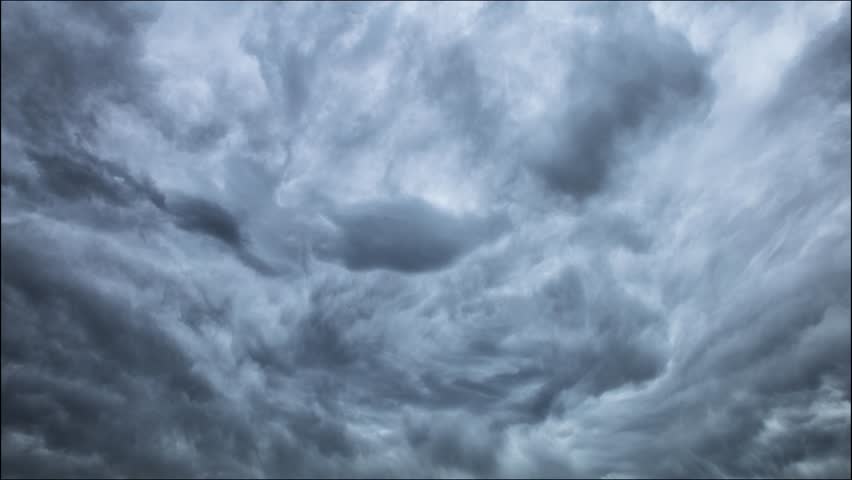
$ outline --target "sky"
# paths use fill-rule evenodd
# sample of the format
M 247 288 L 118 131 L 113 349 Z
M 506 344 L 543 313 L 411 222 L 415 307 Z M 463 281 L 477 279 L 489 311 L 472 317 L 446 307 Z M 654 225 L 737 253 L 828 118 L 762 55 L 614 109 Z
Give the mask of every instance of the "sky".
M 850 468 L 850 2 L 588 3 L 223 3 L 2 2 L 2 477 L 56 477 L 687 478 L 849 478 Z

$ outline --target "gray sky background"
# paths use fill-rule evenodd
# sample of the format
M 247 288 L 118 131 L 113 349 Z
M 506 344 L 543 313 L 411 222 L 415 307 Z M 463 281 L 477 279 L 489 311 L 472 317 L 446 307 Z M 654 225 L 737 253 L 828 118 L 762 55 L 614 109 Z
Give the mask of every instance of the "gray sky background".
M 2 477 L 58 476 L 319 477 L 850 477 L 850 3 L 238 3 L 2 3 Z

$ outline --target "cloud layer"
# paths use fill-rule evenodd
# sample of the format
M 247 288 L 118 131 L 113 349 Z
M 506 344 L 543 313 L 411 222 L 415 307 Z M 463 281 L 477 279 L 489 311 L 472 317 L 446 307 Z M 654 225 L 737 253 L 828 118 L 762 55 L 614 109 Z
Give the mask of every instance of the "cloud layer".
M 3 3 L 2 41 L 2 476 L 7 477 L 785 477 L 850 477 L 850 11 L 847 3 L 679 4 L 667 3 L 187 3 Z

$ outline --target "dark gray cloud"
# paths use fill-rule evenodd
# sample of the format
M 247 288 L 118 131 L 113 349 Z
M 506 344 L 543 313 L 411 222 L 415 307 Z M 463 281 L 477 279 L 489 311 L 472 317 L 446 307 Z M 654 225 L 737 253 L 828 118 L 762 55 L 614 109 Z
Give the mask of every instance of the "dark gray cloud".
M 665 3 L 307 4 L 235 3 L 179 4 L 3 3 L 2 54 L 2 396 L 2 476 L 10 478 L 77 477 L 454 477 L 739 477 L 849 478 L 850 468 L 850 233 L 849 6 L 843 2 L 706 5 Z
M 331 218 L 341 231 L 339 244 L 333 247 L 332 256 L 339 256 L 347 268 L 354 270 L 381 268 L 406 272 L 417 272 L 439 269 L 447 266 L 464 254 L 485 242 L 493 240 L 508 229 L 508 219 L 504 217 L 482 218 L 459 218 L 417 199 L 409 198 L 399 198 L 349 206 L 337 209 L 331 214 Z
M 473 473 L 480 476 L 489 476 L 495 474 L 497 467 L 496 455 L 501 443 L 499 432 L 492 431 L 485 425 L 470 425 L 457 415 L 450 414 L 439 418 L 420 418 L 408 420 L 406 428 L 408 442 L 426 461 L 430 461 L 451 471 L 455 469 Z
M 99 474 L 109 476 L 114 468 L 135 475 L 163 475 L 176 470 L 189 475 L 186 465 L 170 460 L 155 440 L 154 431 L 143 432 L 123 420 L 128 407 L 149 422 L 161 422 L 173 414 L 179 414 L 179 406 L 169 413 L 141 406 L 163 395 L 189 406 L 196 402 L 208 402 L 215 394 L 205 380 L 192 370 L 192 361 L 142 313 L 134 313 L 123 299 L 115 299 L 62 266 L 62 258 L 54 252 L 43 251 L 50 244 L 32 245 L 34 238 L 21 239 L 18 232 L 3 230 L 3 334 L 4 368 L 2 407 L 4 423 L 4 455 L 15 456 L 16 441 L 5 436 L 15 430 L 19 435 L 41 440 L 48 451 L 65 452 L 69 455 L 94 456 Z M 51 462 L 36 475 L 55 475 L 69 466 Z
M 790 104 L 810 100 L 815 96 L 826 97 L 835 101 L 850 101 L 850 73 L 842 66 L 849 64 L 852 53 L 849 24 L 850 20 L 849 8 L 846 8 L 843 14 L 824 28 L 807 44 L 799 55 L 798 61 L 784 76 L 782 90 L 784 97 Z
M 195 233 L 217 240 L 232 250 L 235 256 L 247 266 L 263 276 L 277 276 L 287 273 L 291 266 L 276 266 L 262 259 L 252 251 L 252 242 L 250 237 L 245 233 L 244 228 L 234 214 L 215 202 L 186 195 L 177 194 L 170 198 L 163 208 L 172 216 L 175 225 L 184 230 Z
M 57 196 L 58 200 L 67 202 L 100 200 L 121 207 L 125 207 L 132 203 L 147 200 L 162 209 L 164 202 L 163 195 L 151 184 L 150 180 L 136 178 L 119 164 L 103 161 L 84 151 L 71 151 L 66 154 L 45 154 L 29 151 L 27 157 L 35 166 L 38 173 L 38 179 L 29 182 L 23 178 L 25 189 L 43 189 L 39 194 Z
M 491 147 L 495 142 L 494 138 L 502 133 L 500 128 L 506 106 L 499 103 L 501 99 L 489 100 L 484 91 L 485 84 L 478 69 L 472 46 L 467 43 L 457 43 L 439 51 L 423 65 L 421 73 L 424 95 L 441 106 L 450 127 L 465 133 L 473 144 L 473 156 L 481 155 L 483 149 Z
M 611 170 L 617 167 L 621 159 L 636 155 L 638 144 L 624 145 L 629 137 L 644 133 L 657 140 L 678 121 L 685 119 L 685 115 L 708 101 L 714 92 L 707 59 L 695 52 L 685 37 L 678 32 L 656 25 L 653 17 L 641 7 L 618 3 L 603 19 L 597 31 L 572 38 L 566 53 L 573 61 L 573 71 L 566 76 L 563 92 L 567 100 L 556 124 L 545 127 L 548 131 L 543 150 L 533 150 L 528 154 L 534 171 L 553 189 L 582 199 L 603 189 Z
M 153 87 L 154 77 L 138 64 L 141 55 L 140 34 L 157 16 L 157 6 L 137 4 L 99 4 L 73 3 L 39 4 L 20 2 L 4 6 L 2 60 L 3 66 L 3 127 L 17 138 L 46 149 L 61 148 L 88 140 L 97 124 L 100 101 L 112 101 L 121 103 L 136 102 Z
M 169 210 L 174 216 L 179 227 L 189 231 L 198 232 L 216 239 L 234 248 L 241 248 L 246 241 L 237 220 L 232 213 L 215 203 L 204 199 L 188 197 L 179 197 L 170 202 Z

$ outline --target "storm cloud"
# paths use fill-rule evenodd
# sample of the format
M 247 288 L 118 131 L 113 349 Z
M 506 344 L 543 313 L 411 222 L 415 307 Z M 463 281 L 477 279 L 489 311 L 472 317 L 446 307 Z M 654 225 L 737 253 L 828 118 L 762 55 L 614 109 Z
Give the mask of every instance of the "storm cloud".
M 457 218 L 420 200 L 403 198 L 350 206 L 332 214 L 332 220 L 342 232 L 338 254 L 346 266 L 353 270 L 384 268 L 406 272 L 415 272 L 437 269 L 447 266 L 463 254 L 486 241 L 492 240 L 508 228 L 506 218 Z
M 78 477 L 311 477 L 849 478 L 850 472 L 850 311 L 852 307 L 850 198 L 850 8 L 847 2 L 771 3 L 250 3 L 3 2 L 2 12 L 2 477 L 7 478 Z

